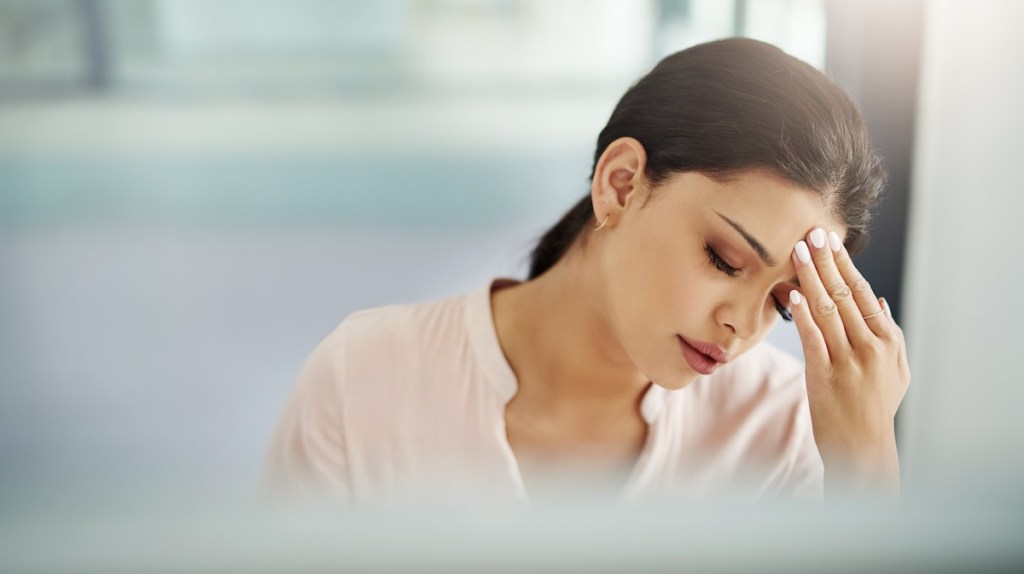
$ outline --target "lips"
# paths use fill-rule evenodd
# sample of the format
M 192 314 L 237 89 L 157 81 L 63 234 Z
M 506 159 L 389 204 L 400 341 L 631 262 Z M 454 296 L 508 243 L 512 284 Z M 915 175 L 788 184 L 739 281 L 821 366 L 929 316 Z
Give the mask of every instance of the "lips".
M 697 372 L 706 375 L 711 374 L 720 364 L 728 361 L 728 355 L 722 348 L 715 344 L 702 341 L 690 340 L 678 335 L 681 351 L 684 358 L 690 366 Z

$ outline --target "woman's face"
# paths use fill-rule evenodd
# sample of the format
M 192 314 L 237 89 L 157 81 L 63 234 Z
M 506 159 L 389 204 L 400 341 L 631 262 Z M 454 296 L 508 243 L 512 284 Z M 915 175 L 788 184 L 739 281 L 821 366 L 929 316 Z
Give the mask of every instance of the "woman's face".
M 791 255 L 796 243 L 817 226 L 845 237 L 846 228 L 828 214 L 819 195 L 797 186 L 766 170 L 751 170 L 722 183 L 694 171 L 677 174 L 653 191 L 645 206 L 642 196 L 629 198 L 613 231 L 603 239 L 600 266 L 610 324 L 629 358 L 655 383 L 670 389 L 682 388 L 715 366 L 692 353 L 704 343 L 718 345 L 732 361 L 764 338 L 780 317 L 779 306 L 789 307 L 789 292 L 797 287 Z

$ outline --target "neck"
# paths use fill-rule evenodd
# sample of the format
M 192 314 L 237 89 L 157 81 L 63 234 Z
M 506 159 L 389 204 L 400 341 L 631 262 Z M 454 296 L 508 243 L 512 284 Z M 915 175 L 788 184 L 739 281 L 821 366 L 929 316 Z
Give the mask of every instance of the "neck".
M 638 370 L 624 351 L 605 314 L 604 298 L 597 270 L 579 249 L 573 249 L 555 266 L 539 278 L 495 293 L 492 297 L 495 324 L 501 346 L 519 382 L 516 403 L 552 413 L 579 414 L 587 417 L 620 414 L 626 411 L 637 412 L 639 401 L 649 384 L 649 379 Z

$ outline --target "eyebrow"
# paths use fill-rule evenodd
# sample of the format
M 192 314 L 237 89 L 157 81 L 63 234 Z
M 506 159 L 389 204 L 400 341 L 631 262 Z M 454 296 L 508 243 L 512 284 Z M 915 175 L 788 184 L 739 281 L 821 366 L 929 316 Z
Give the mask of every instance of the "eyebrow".
M 715 211 L 716 214 L 742 235 L 742 236 L 763 262 L 769 267 L 775 267 L 779 264 L 767 251 L 763 245 L 755 238 L 747 232 L 743 226 L 718 212 Z

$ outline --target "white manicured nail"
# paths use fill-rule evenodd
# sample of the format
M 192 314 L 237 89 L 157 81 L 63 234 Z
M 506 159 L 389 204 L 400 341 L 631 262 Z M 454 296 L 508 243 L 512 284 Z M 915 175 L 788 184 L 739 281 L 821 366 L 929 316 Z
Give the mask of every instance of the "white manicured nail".
M 815 248 L 820 248 L 824 247 L 826 239 L 824 230 L 820 228 L 815 228 L 810 234 L 810 240 L 812 244 Z
M 789 295 L 790 299 L 792 305 L 799 305 L 801 301 L 801 296 L 799 292 L 795 290 L 791 290 Z
M 795 250 L 798 258 L 802 263 L 806 263 L 810 261 L 811 257 L 808 246 L 804 241 L 799 241 L 796 245 Z
M 840 238 L 836 232 L 832 231 L 828 235 L 828 240 L 830 247 L 833 252 L 838 252 L 842 247 L 842 243 Z

